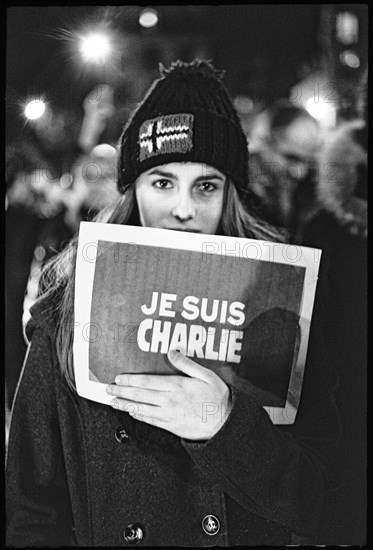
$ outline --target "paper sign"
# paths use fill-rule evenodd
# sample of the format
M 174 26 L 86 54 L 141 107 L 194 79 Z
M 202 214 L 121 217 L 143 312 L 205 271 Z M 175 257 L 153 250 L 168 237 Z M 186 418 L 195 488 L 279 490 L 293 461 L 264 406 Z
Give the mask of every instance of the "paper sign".
M 74 363 L 77 390 L 80 395 L 104 403 L 109 403 L 112 398 L 105 393 L 106 384 L 113 383 L 118 373 L 150 373 L 162 375 L 175 374 L 175 369 L 169 365 L 166 355 L 169 349 L 178 349 L 196 362 L 215 371 L 228 384 L 235 385 L 264 407 L 275 424 L 293 423 L 300 400 L 320 255 L 320 250 L 255 240 L 215 236 L 120 225 L 82 222 L 80 228 L 76 269 Z

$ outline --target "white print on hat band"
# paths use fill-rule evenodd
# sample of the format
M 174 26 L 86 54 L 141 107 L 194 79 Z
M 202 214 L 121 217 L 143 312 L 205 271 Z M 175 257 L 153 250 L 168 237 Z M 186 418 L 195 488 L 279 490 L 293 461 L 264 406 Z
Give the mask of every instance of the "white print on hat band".
M 146 159 L 157 155 L 175 153 L 187 153 L 193 149 L 193 126 L 194 118 L 193 114 L 181 113 L 159 117 L 145 121 L 140 127 L 139 132 L 139 137 L 140 153 L 139 158 L 140 162 Z

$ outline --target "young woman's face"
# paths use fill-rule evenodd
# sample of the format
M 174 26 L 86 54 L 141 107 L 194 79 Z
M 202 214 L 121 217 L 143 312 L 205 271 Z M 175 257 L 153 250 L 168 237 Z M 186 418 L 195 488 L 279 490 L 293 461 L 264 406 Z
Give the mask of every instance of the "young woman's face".
M 173 163 L 157 166 L 141 174 L 136 181 L 135 189 L 140 217 L 141 225 L 147 227 L 215 234 L 221 218 L 223 207 L 224 188 L 226 184 L 226 177 L 218 170 L 206 164 L 188 162 L 186 163 Z

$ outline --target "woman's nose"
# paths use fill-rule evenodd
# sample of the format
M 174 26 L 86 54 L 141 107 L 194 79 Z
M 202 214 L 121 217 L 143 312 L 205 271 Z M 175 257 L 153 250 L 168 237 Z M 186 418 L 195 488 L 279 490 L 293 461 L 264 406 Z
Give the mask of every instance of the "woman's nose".
M 195 217 L 195 206 L 192 199 L 189 194 L 181 193 L 177 196 L 175 204 L 172 210 L 172 215 L 182 221 L 186 221 Z

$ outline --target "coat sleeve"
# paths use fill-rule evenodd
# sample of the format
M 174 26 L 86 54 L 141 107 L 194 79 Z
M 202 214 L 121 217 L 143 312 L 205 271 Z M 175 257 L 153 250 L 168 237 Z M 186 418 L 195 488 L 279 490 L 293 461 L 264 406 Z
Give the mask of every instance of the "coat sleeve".
M 6 461 L 7 546 L 60 546 L 72 544 L 73 533 L 69 499 L 55 398 L 55 385 L 53 373 L 53 362 L 51 341 L 49 335 L 41 328 L 37 326 L 33 333 L 24 364 L 13 407 Z
M 307 537 L 316 538 L 322 530 L 323 521 L 328 521 L 328 494 L 333 491 L 333 485 L 328 475 L 333 446 L 340 435 L 340 421 L 334 398 L 336 379 L 330 371 L 319 340 L 315 341 L 315 329 L 309 340 L 314 342 L 310 347 L 304 376 L 302 396 L 295 423 L 290 426 L 273 425 L 266 411 L 239 389 L 232 387 L 232 409 L 222 428 L 208 441 L 202 444 L 182 439 L 182 444 L 195 462 L 211 479 L 217 480 L 223 490 L 241 507 L 260 516 L 283 525 L 293 532 Z

